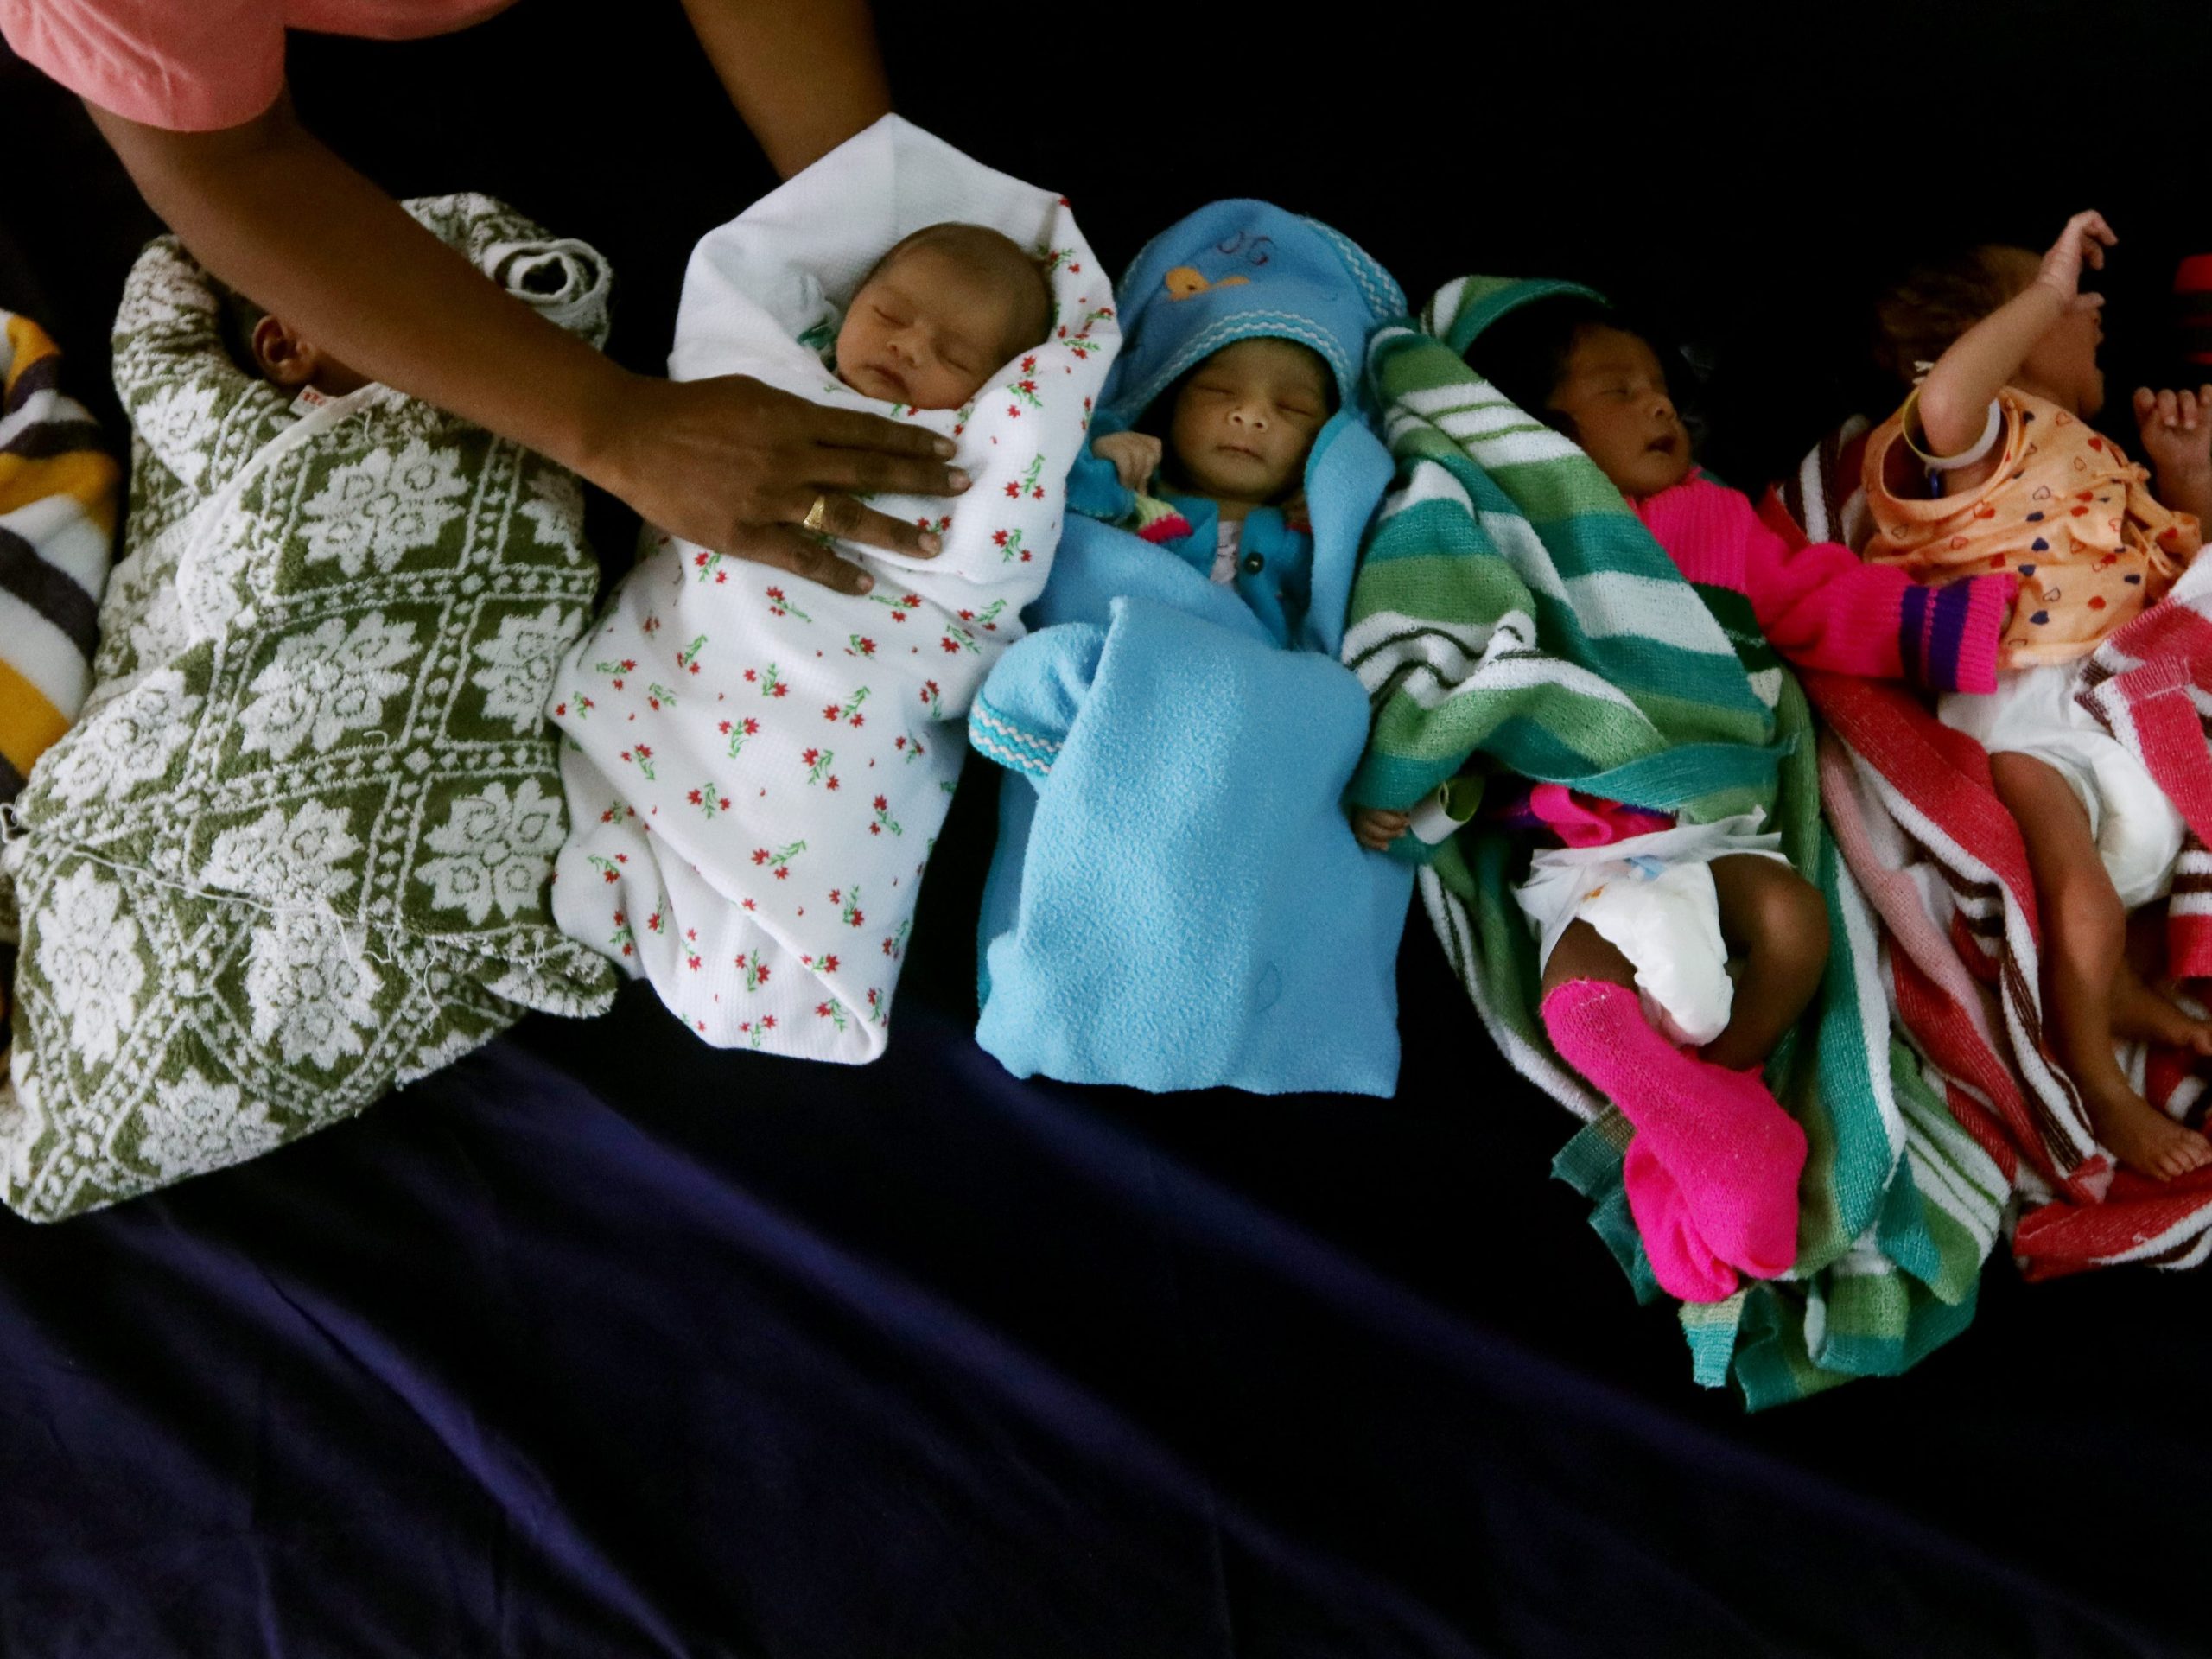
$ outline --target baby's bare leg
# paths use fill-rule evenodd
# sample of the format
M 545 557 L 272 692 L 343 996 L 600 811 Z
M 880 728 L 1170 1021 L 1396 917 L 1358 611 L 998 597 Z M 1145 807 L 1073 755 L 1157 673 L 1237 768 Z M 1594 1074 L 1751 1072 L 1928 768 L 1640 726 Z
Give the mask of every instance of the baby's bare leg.
M 1742 968 L 1736 976 L 1731 1020 L 1725 1031 L 1702 1051 L 1704 1058 L 1737 1071 L 1763 1063 L 1808 1005 L 1820 983 L 1827 957 L 1829 934 L 1824 900 L 1819 890 L 1784 862 L 1760 856 L 1738 855 L 1716 859 L 1710 867 L 1716 888 L 1723 939 Z
M 1634 988 L 1636 969 L 1627 957 L 1586 920 L 1576 919 L 1568 925 L 1548 962 L 1541 980 L 1541 993 L 1545 997 L 1560 986 L 1579 980 L 1602 981 Z
M 2045 1011 L 2055 1052 L 2081 1091 L 2099 1138 L 2128 1168 L 2164 1180 L 2212 1161 L 2212 1144 L 2158 1113 L 2130 1086 L 2113 1054 L 2113 1001 L 2125 977 L 2126 918 L 2098 854 L 2087 815 L 2063 779 L 2048 765 L 2025 754 L 2001 753 L 1990 757 L 1996 791 L 2020 828 L 2027 852 L 2043 924 Z
M 2202 1020 L 2185 1013 L 2159 985 L 2164 977 L 2166 917 L 2164 906 L 2145 906 L 2130 916 L 2120 981 L 2113 995 L 2112 1014 L 2114 1034 L 2124 1040 L 2139 1040 L 2190 1048 L 2200 1055 L 2212 1055 L 2212 1020 Z

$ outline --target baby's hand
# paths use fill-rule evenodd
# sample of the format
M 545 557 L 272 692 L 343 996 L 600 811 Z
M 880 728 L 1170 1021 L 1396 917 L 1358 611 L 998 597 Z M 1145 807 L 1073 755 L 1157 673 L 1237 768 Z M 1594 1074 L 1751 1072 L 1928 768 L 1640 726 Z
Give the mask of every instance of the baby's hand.
M 2212 470 L 2212 385 L 2204 385 L 2195 391 L 2137 388 L 2132 401 L 2145 453 L 2162 480 Z
M 1141 491 L 1161 463 L 1164 446 L 1159 438 L 1130 430 L 1101 436 L 1092 445 L 1093 453 L 1113 463 L 1122 486 L 1132 491 Z
M 1351 824 L 1356 837 L 1363 848 L 1379 852 L 1386 851 L 1394 842 L 1408 832 L 1410 814 L 1402 810 L 1390 810 L 1362 807 L 1355 809 L 1351 815 Z
M 2037 282 L 2055 290 L 2068 313 L 2094 310 L 2103 305 L 2102 295 L 2080 293 L 2079 285 L 2083 263 L 2101 270 L 2104 264 L 2104 248 L 2116 245 L 2116 237 L 2099 212 L 2092 210 L 2075 214 L 2043 258 Z

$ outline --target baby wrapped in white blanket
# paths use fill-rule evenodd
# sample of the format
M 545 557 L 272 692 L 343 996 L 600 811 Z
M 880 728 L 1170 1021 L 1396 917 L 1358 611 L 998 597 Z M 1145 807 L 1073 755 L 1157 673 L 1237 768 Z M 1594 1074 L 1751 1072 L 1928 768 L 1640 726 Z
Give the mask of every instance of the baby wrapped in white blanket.
M 982 166 L 896 117 L 887 117 L 702 240 L 687 271 L 670 371 L 679 380 L 743 372 L 819 403 L 909 421 L 953 439 L 973 486 L 957 499 L 880 496 L 871 505 L 938 531 L 943 550 L 925 561 L 842 544 L 876 579 L 872 593 L 855 597 L 658 535 L 601 619 L 563 662 L 548 710 L 566 734 L 562 768 L 572 829 L 558 861 L 553 907 L 563 930 L 651 980 L 664 1001 L 709 1042 L 856 1063 L 879 1056 L 921 876 L 957 779 L 969 701 L 1046 580 L 1061 525 L 1063 486 L 1118 341 L 1109 289 L 1062 199 Z M 921 363 L 882 344 L 912 320 L 899 315 L 906 241 L 944 261 L 989 253 L 973 230 L 914 236 L 934 226 L 983 226 L 1033 255 L 1046 292 L 1017 333 L 1038 343 L 997 364 L 980 326 Z

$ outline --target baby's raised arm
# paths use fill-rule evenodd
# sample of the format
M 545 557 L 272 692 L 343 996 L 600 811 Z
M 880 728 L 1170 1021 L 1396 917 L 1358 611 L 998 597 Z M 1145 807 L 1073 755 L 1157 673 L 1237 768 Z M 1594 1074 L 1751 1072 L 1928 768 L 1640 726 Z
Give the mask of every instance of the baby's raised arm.
M 1938 456 L 1958 455 L 1972 448 L 1983 433 L 1992 398 L 2015 377 L 2037 342 L 2064 316 L 2100 308 L 2103 296 L 2079 292 L 2082 265 L 2102 268 L 2105 248 L 2116 245 L 2116 238 L 2100 213 L 2093 210 L 2075 214 L 2044 257 L 2037 276 L 2021 292 L 1967 330 L 1942 356 L 1920 389 L 1917 407 L 1919 430 L 1928 453 Z

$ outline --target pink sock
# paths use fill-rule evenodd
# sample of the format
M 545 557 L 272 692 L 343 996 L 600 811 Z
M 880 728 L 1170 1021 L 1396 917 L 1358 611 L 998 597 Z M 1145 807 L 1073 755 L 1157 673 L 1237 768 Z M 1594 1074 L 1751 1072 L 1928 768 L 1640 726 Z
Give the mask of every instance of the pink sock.
M 1735 1293 L 1739 1282 L 1736 1270 L 1718 1258 L 1699 1235 L 1677 1185 L 1652 1153 L 1649 1141 L 1639 1134 L 1628 1147 L 1623 1176 L 1628 1203 L 1656 1280 L 1669 1294 L 1688 1303 L 1718 1301 Z
M 1676 1187 L 1681 1212 L 1711 1253 L 1754 1277 L 1769 1279 L 1788 1270 L 1796 1258 L 1798 1179 L 1807 1154 L 1803 1131 L 1777 1103 L 1757 1074 L 1732 1071 L 1677 1050 L 1646 1022 L 1634 990 L 1606 982 L 1579 979 L 1556 988 L 1541 1003 L 1541 1019 L 1558 1053 L 1618 1105 Z M 1646 1199 L 1655 1217 L 1667 1208 L 1662 1198 Z M 1632 1211 L 1643 1223 L 1634 1187 L 1630 1190 Z

